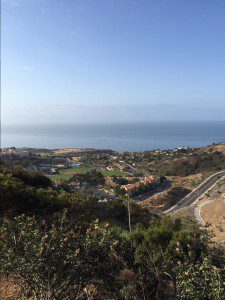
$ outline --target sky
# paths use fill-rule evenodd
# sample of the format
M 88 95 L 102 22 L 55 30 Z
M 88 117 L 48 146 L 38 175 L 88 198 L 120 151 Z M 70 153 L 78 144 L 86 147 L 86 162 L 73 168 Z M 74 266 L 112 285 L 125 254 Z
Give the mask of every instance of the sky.
M 2 105 L 1 109 L 3 125 L 44 124 L 63 124 L 100 122 L 182 121 L 225 121 L 225 0 L 77 0 L 2 0 L 1 56 L 2 60 L 2 91 L 1 95 Z

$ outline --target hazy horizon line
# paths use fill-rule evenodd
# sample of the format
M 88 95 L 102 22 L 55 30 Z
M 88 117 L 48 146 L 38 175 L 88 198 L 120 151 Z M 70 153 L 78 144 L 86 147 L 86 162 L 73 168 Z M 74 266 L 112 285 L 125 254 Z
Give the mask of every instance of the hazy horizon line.
M 81 122 L 83 121 L 71 122 L 54 122 L 38 123 L 34 122 L 24 123 L 12 123 L 2 122 L 1 124 L 1 128 L 7 128 L 16 126 L 21 127 L 25 127 L 30 126 L 34 127 L 53 126 L 77 126 L 82 125 L 80 126 L 99 125 L 135 125 L 144 124 L 171 123 L 183 123 L 190 124 L 219 123 L 225 123 L 225 118 L 224 120 L 220 119 L 222 120 L 148 120 L 138 121 L 136 120 L 131 122 L 126 120 L 127 121 L 105 121 L 107 120 L 101 121 L 89 121 Z

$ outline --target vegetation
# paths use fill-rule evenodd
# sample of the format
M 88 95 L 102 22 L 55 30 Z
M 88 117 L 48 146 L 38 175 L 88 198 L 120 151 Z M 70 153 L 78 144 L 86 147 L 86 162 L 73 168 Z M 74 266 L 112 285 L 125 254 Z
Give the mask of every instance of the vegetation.
M 96 170 L 93 170 L 83 174 L 77 174 L 73 176 L 71 180 L 80 184 L 81 185 L 83 184 L 89 186 L 94 186 L 101 185 L 105 183 L 105 181 L 104 177 L 102 173 Z
M 208 172 L 213 172 L 217 171 L 224 170 L 225 166 L 225 155 L 222 154 L 224 153 L 219 152 L 207 153 L 209 152 L 205 152 L 186 158 L 182 158 L 175 160 L 169 160 L 162 164 L 156 164 L 159 173 L 162 174 L 166 175 L 187 176 L 193 174 Z
M 20 166 L 16 165 L 7 166 L 7 168 L 3 163 L 1 166 L 0 164 L 0 169 L 3 173 L 4 174 L 8 174 L 9 172 L 16 178 L 20 180 L 26 184 L 30 186 L 36 187 L 39 188 L 46 188 L 51 186 L 52 184 L 51 180 L 49 178 L 38 172 L 36 172 L 30 169 L 25 169 Z
M 131 181 L 127 180 L 127 178 L 121 176 L 117 176 L 113 175 L 112 178 L 113 182 L 120 185 L 132 184 L 137 182 L 140 180 L 136 177 L 134 177 Z
M 68 169 L 63 169 L 59 170 L 58 174 L 52 175 L 48 175 L 49 178 L 53 180 L 62 180 L 62 179 L 66 180 L 70 180 L 74 175 L 78 173 L 83 174 L 90 171 L 90 168 L 84 167 L 80 167 L 76 166 Z
M 68 209 L 68 214 L 76 218 L 76 222 L 85 222 L 85 224 L 92 222 L 98 218 L 101 222 L 108 221 L 115 223 L 116 222 L 126 229 L 127 225 L 127 216 L 126 205 L 123 201 L 118 199 L 111 202 L 105 202 L 99 201 L 99 198 L 78 191 L 74 193 L 69 193 L 63 190 L 59 190 L 51 188 L 37 188 L 28 186 L 16 178 L 11 173 L 6 174 L 0 173 L 0 217 L 9 216 L 10 218 L 23 214 L 30 216 L 34 215 L 39 218 L 45 218 L 56 217 L 62 214 L 65 209 Z M 152 216 L 148 215 L 147 211 L 143 211 L 139 206 L 133 204 L 133 222 L 138 223 L 139 218 L 147 224 Z
M 92 294 L 104 296 L 117 294 L 118 286 L 117 279 L 122 268 L 124 259 L 122 256 L 127 246 L 125 242 L 122 243 L 120 236 L 109 231 L 106 226 L 101 226 L 96 222 L 81 234 L 81 228 L 75 224 L 68 222 L 67 217 L 63 218 L 58 222 L 51 225 L 47 226 L 44 220 L 39 224 L 32 218 L 28 218 L 23 215 L 14 219 L 12 222 L 4 221 L 1 230 L 1 271 L 5 274 L 12 273 L 17 277 L 22 279 L 26 288 L 26 296 L 32 295 L 35 299 L 74 299 L 76 295 L 80 297 L 86 297 Z
M 114 188 L 115 195 L 120 196 L 125 196 L 127 193 L 127 191 L 119 185 L 116 185 Z
M 53 180 L 62 180 L 62 179 L 66 180 L 70 180 L 74 175 L 79 174 L 85 174 L 92 171 L 93 170 L 97 170 L 97 171 L 102 173 L 105 176 L 123 176 L 125 175 L 121 172 L 119 171 L 103 171 L 99 169 L 93 169 L 89 167 L 84 167 L 78 166 L 67 169 L 63 169 L 59 170 L 59 174 L 53 175 L 48 175 L 49 178 Z
M 188 220 L 173 220 L 167 217 L 161 219 L 132 203 L 131 208 L 132 233 L 128 229 L 128 222 L 127 203 L 120 199 L 104 202 L 96 197 L 81 193 L 69 193 L 63 190 L 57 190 L 52 187 L 43 187 L 28 185 L 29 181 L 19 179 L 5 166 L 0 175 L 0 276 L 6 280 L 12 279 L 20 285 L 20 299 L 113 299 L 202 299 L 217 300 L 224 299 L 225 291 L 224 280 L 225 255 L 223 249 L 211 243 L 208 232 L 199 228 L 195 223 Z M 95 178 L 103 178 L 98 174 L 94 173 Z M 88 178 L 94 179 L 92 174 Z
M 167 193 L 163 193 L 159 195 L 156 199 L 152 199 L 151 202 L 152 206 L 157 205 L 159 206 L 157 210 L 164 210 L 168 209 L 174 205 L 181 199 L 187 195 L 190 191 L 189 189 L 183 187 L 177 186 L 178 187 L 173 187 L 170 189 L 169 189 Z
M 114 175 L 113 177 L 112 175 L 112 179 L 114 183 L 121 185 L 125 185 L 129 183 L 129 182 L 126 178 L 122 177 L 118 177 Z
M 192 174 L 214 172 L 222 170 L 225 168 L 225 157 L 224 152 L 216 150 L 216 146 L 212 146 L 210 150 L 206 148 L 185 148 L 170 150 L 163 150 L 153 151 L 137 152 L 133 153 L 129 152 L 125 152 L 120 155 L 119 159 L 124 160 L 126 163 L 135 165 L 135 168 L 143 172 L 148 172 L 152 174 L 156 174 L 160 176 L 166 175 L 167 176 L 187 176 Z
M 131 192 L 131 196 L 136 197 L 134 196 L 138 196 L 146 193 L 154 189 L 154 184 L 150 183 L 148 184 L 140 183 L 139 187 L 135 189 L 134 188 Z

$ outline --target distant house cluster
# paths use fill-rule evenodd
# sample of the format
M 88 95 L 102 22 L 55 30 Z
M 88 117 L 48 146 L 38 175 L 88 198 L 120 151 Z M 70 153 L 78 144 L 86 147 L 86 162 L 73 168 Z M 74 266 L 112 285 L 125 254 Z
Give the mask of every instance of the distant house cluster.
M 2 148 L 0 152 L 0 154 L 3 158 L 4 157 L 8 159 L 17 157 L 22 158 L 30 157 L 31 156 L 31 152 L 27 150 L 18 149 L 14 147 L 9 147 L 11 148 Z
M 143 178 L 142 179 L 135 183 L 127 184 L 122 186 L 126 191 L 130 191 L 134 190 L 139 189 L 139 188 L 141 184 L 146 185 L 155 185 L 159 184 L 159 178 L 154 176 L 147 176 Z
M 150 184 L 154 186 L 155 185 L 156 187 L 159 183 L 159 178 L 155 176 L 147 176 L 142 178 L 138 181 L 133 183 L 133 182 L 135 178 L 133 177 L 127 177 L 126 180 L 131 183 L 129 183 L 122 185 L 119 186 L 127 191 L 131 191 L 135 190 L 139 188 L 141 184 L 144 185 L 150 185 Z M 106 184 L 107 182 L 109 186 L 113 188 L 117 186 L 118 186 L 118 184 L 114 182 L 112 177 L 106 176 L 105 178 Z

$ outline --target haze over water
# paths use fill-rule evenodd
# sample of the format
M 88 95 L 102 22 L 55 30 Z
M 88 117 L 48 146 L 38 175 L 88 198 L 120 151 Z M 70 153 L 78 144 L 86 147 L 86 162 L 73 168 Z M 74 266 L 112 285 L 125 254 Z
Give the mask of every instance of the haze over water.
M 56 148 L 85 148 L 108 149 L 119 151 L 140 151 L 158 149 L 169 149 L 182 146 L 199 147 L 211 144 L 225 141 L 225 122 L 151 122 L 145 123 L 115 124 L 91 124 L 59 125 L 19 126 L 10 126 L 2 128 L 2 147 L 16 146 L 17 147 L 31 147 L 55 149 Z

